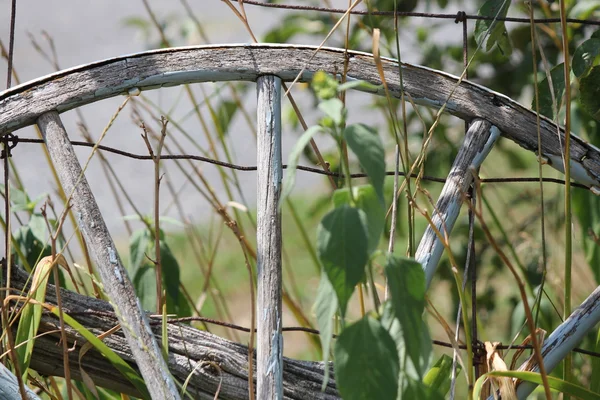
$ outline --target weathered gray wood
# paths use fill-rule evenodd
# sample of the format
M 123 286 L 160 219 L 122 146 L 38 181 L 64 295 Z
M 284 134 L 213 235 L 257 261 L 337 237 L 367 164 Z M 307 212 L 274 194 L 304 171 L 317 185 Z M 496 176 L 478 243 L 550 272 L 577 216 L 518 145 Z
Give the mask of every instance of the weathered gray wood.
M 0 399 L 5 400 L 23 400 L 20 391 L 18 382 L 16 377 L 12 374 L 10 370 L 0 363 Z M 25 386 L 26 395 L 28 400 L 41 400 L 28 386 Z
M 191 375 L 187 388 L 192 399 L 212 399 L 220 385 L 219 399 L 232 400 L 248 400 L 248 347 L 191 327 L 185 323 L 168 324 L 169 359 L 168 363 L 171 374 L 181 384 Z M 330 378 L 325 391 L 321 392 L 324 373 L 323 363 L 302 361 L 283 358 L 283 398 L 299 400 L 339 400 L 334 379 Z M 80 295 L 61 288 L 61 300 L 65 311 L 93 333 L 98 335 L 109 330 L 119 323 L 111 305 L 105 301 Z M 97 385 L 135 396 L 139 395 L 131 383 L 126 379 L 98 352 L 91 350 L 82 359 L 81 368 L 89 374 Z M 30 367 L 43 374 L 54 376 L 63 376 L 62 349 L 59 345 L 60 334 L 54 333 L 39 337 L 36 341 Z M 132 355 L 122 329 L 104 338 L 104 343 L 137 369 L 136 362 Z M 73 379 L 81 380 L 78 361 L 80 348 L 87 342 L 73 329 L 67 326 L 67 336 L 70 347 L 76 346 L 70 354 L 71 375 Z M 27 272 L 13 266 L 12 288 L 28 290 L 29 285 Z M 39 334 L 55 330 L 59 327 L 58 317 L 45 311 L 40 325 Z M 150 317 L 151 327 L 156 337 L 161 338 L 161 317 Z M 54 286 L 49 285 L 46 296 L 47 303 L 57 305 Z M 333 367 L 329 362 L 330 371 L 333 378 Z
M 72 194 L 72 203 L 78 218 L 79 227 L 96 266 L 105 291 L 115 308 L 134 357 L 140 369 L 142 376 L 153 399 L 180 399 L 179 394 L 151 331 L 148 321 L 120 259 L 114 243 L 108 231 L 103 218 L 70 142 L 66 131 L 57 112 L 51 111 L 39 116 L 38 125 L 44 137 L 49 154 L 56 169 L 63 188 L 67 195 Z
M 499 130 L 488 122 L 476 118 L 471 124 L 467 132 L 463 143 L 458 152 L 432 214 L 432 221 L 442 235 L 446 233 L 449 235 L 459 214 L 461 205 L 470 185 L 473 181 L 473 177 L 468 168 L 472 167 L 477 169 L 486 157 L 500 135 Z M 423 266 L 426 276 L 427 288 L 429 286 L 444 250 L 444 246 L 432 227 L 428 226 L 419 244 L 415 257 Z
M 274 400 L 283 398 L 283 338 L 281 333 L 282 323 L 282 272 L 281 249 L 281 217 L 278 205 L 281 192 L 282 168 L 281 141 L 281 79 L 272 75 L 257 78 L 257 168 L 258 174 L 257 185 L 257 315 L 257 399 Z
M 260 76 L 269 74 L 278 76 L 285 81 L 291 81 L 302 71 L 300 82 L 308 82 L 316 71 L 321 70 L 334 74 L 344 71 L 346 55 L 348 59 L 348 80 L 360 79 L 375 84 L 382 82 L 371 54 L 324 47 L 314 56 L 315 47 L 307 46 L 257 44 L 253 45 L 221 45 L 163 49 L 105 60 L 58 72 L 20 85 L 0 93 L 0 135 L 34 123 L 42 113 L 52 110 L 61 112 L 133 90 L 144 90 L 195 82 L 243 80 L 254 81 Z M 530 151 L 538 152 L 536 114 L 506 96 L 465 80 L 459 84 L 456 76 L 424 67 L 403 63 L 401 67 L 405 92 L 415 103 L 438 108 L 448 100 L 444 110 L 467 121 L 479 118 L 489 121 L 499 129 L 503 135 Z M 571 134 L 571 177 L 583 184 L 600 187 L 600 150 Z M 542 116 L 540 126 L 542 156 L 555 168 L 563 172 L 561 152 L 564 142 L 564 130 L 560 129 L 560 137 L 554 123 Z M 390 94 L 399 98 L 400 93 L 398 61 L 382 58 L 383 68 Z M 383 88 L 371 92 L 384 95 Z
M 600 321 L 600 285 L 578 308 L 574 310 L 568 318 L 547 337 L 543 344 L 541 351 L 546 372 L 550 373 L 584 338 Z M 527 382 L 523 382 L 517 388 L 517 395 L 519 399 L 526 399 L 537 386 L 537 385 Z M 539 372 L 539 368 L 536 363 L 534 368 L 529 368 L 530 371 Z M 528 359 L 520 369 L 527 365 L 531 361 Z

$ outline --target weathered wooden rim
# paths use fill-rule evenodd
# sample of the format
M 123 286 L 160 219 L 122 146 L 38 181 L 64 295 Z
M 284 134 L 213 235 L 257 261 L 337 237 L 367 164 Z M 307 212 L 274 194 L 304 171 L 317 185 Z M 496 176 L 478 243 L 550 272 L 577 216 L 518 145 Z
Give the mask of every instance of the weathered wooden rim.
M 67 69 L 27 82 L 0 93 L 0 136 L 34 123 L 42 113 L 54 110 L 62 112 L 114 96 L 167 86 L 214 81 L 255 81 L 259 76 L 270 74 L 279 76 L 283 81 L 291 81 L 299 75 L 299 82 L 309 82 L 314 73 L 320 69 L 337 74 L 348 59 L 348 78 L 362 80 L 377 85 L 381 84 L 373 56 L 367 53 L 334 48 L 323 48 L 318 51 L 314 46 L 275 44 L 234 44 L 226 45 L 194 46 L 154 50 L 111 58 Z M 481 117 L 499 128 L 503 135 L 530 151 L 537 152 L 537 114 L 504 95 L 467 80 L 460 81 L 457 76 L 418 65 L 401 63 L 405 91 L 414 103 L 439 108 L 445 103 L 445 111 L 466 121 Z M 583 184 L 600 187 L 600 150 L 571 133 L 572 141 L 570 159 L 573 178 Z M 561 152 L 564 141 L 564 130 L 545 117 L 540 118 L 543 160 L 563 172 Z M 400 97 L 398 60 L 381 58 L 391 96 Z M 383 89 L 358 89 L 383 96 Z

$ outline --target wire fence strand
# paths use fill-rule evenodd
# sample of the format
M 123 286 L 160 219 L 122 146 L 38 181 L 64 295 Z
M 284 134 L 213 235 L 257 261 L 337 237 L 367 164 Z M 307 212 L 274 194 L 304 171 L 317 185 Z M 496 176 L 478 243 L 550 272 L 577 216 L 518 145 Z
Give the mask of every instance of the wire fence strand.
M 256 171 L 258 166 L 252 165 L 240 165 L 213 159 L 202 156 L 187 154 L 166 154 L 161 156 L 161 160 L 191 160 L 203 162 L 230 169 L 240 171 Z M 540 183 L 540 177 L 504 177 L 502 178 L 483 178 L 479 180 L 482 183 Z M 147 160 L 152 161 L 152 156 L 137 154 L 104 145 L 98 145 L 97 149 L 128 158 L 139 160 Z M 10 148 L 14 149 L 18 143 L 35 144 L 42 144 L 45 142 L 41 139 L 29 138 L 22 138 L 15 135 L 11 135 L 7 137 L 6 141 L 11 144 Z M 329 172 L 313 167 L 298 165 L 297 170 L 311 173 L 321 175 L 337 177 L 341 179 L 345 178 L 344 173 Z M 420 177 L 420 180 L 439 183 L 446 183 L 446 178 L 425 175 Z M 75 146 L 93 148 L 97 144 L 93 142 L 80 141 L 70 140 L 71 144 Z M 561 185 L 565 185 L 565 181 L 561 179 L 545 177 L 541 180 L 546 183 L 552 183 Z M 349 176 L 354 179 L 367 177 L 367 173 L 353 173 Z M 570 182 L 572 187 L 589 190 L 588 186 L 574 182 Z M 394 176 L 395 171 L 385 171 L 386 176 Z M 411 178 L 417 178 L 419 174 L 411 174 Z M 287 169 L 287 164 L 284 164 L 282 168 Z M 401 171 L 398 175 L 405 176 Z
M 443 13 L 412 12 L 367 10 L 356 10 L 354 9 L 348 12 L 354 15 L 365 15 L 389 17 L 395 17 L 395 16 L 454 20 L 455 24 L 466 20 L 475 20 L 500 21 L 520 23 L 531 23 L 530 18 L 486 16 L 467 14 L 463 11 L 459 11 L 455 14 Z M 253 6 L 294 11 L 308 11 L 323 12 L 337 14 L 346 14 L 348 10 L 344 9 L 302 5 L 268 3 L 252 0 L 240 0 L 245 4 Z M 567 18 L 567 23 L 572 23 L 594 25 L 600 25 L 600 20 Z M 532 20 L 536 23 L 561 23 L 561 18 L 539 18 Z
M 465 66 L 467 62 L 467 21 L 498 21 L 528 24 L 553 24 L 562 22 L 560 18 L 531 18 L 487 16 L 468 14 L 464 11 L 453 13 L 405 12 L 394 11 L 354 9 L 350 11 L 346 9 L 294 4 L 267 3 L 255 0 L 240 0 L 244 5 L 295 12 L 297 11 L 336 14 L 349 14 L 363 16 L 373 16 L 394 18 L 405 17 L 447 20 L 462 24 L 463 51 Z M 165 154 L 160 157 L 161 161 L 176 160 L 191 160 L 232 170 L 246 172 L 257 171 L 257 166 L 236 164 L 194 154 Z M 149 154 L 139 154 L 104 145 L 98 145 L 94 142 L 70 140 L 73 146 L 93 148 L 122 157 L 137 160 L 153 161 L 153 156 Z M 478 182 L 490 184 L 540 183 L 541 182 L 564 185 L 566 180 L 554 178 L 534 176 L 535 177 L 502 177 L 482 178 Z M 44 144 L 43 139 L 21 138 L 13 134 L 4 136 L 3 141 L 5 149 L 3 153 L 5 173 L 4 180 L 6 190 L 8 190 L 8 158 L 17 144 Z M 250 328 L 206 317 L 169 318 L 168 323 L 182 323 L 199 322 L 218 325 L 230 329 L 243 332 L 251 332 Z M 295 169 L 308 173 L 345 179 L 345 175 L 340 172 L 333 172 L 310 166 L 298 165 Z M 8 63 L 7 87 L 11 86 L 14 34 L 14 12 L 11 20 L 10 41 Z M 472 314 L 473 323 L 472 331 L 477 332 L 476 318 L 477 300 L 475 287 L 476 275 L 472 275 L 472 297 L 473 301 Z M 283 332 L 301 332 L 317 335 L 321 334 L 317 329 L 295 326 L 282 328 Z M 418 178 L 423 181 L 445 184 L 447 178 L 424 175 L 411 174 L 409 178 Z M 567 23 L 595 26 L 600 26 L 600 20 L 588 19 L 566 18 Z M 533 349 L 531 345 L 497 345 L 497 349 L 510 350 Z M 575 347 L 574 352 L 600 358 L 600 353 Z M 473 347 L 474 352 L 483 354 L 483 343 L 478 341 L 475 333 Z M 433 345 L 453 349 L 453 344 L 438 340 L 432 340 Z M 367 174 L 359 172 L 349 174 L 352 179 L 366 178 Z M 571 187 L 588 190 L 587 186 L 571 181 Z M 9 230 L 8 226 L 5 230 L 6 245 L 8 250 Z M 10 215 L 9 201 L 6 201 L 6 217 Z M 150 323 L 154 325 L 163 323 L 155 318 Z M 396 171 L 386 171 L 386 176 L 394 176 Z M 464 350 L 468 347 L 460 343 L 457 347 Z M 84 313 L 102 314 L 100 312 L 91 310 Z M 470 246 L 474 246 L 474 239 L 470 236 Z M 405 173 L 399 172 L 398 175 L 406 177 Z M 474 270 L 475 265 L 471 263 L 470 268 Z M 288 165 L 282 165 L 285 170 Z M 4 193 L 5 199 L 9 195 Z

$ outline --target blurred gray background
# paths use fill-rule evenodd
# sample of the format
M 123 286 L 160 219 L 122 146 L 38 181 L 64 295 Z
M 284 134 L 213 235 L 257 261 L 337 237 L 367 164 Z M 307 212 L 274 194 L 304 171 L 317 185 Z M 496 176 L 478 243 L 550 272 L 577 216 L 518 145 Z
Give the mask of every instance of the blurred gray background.
M 32 43 L 31 36 L 47 52 L 50 48 L 42 32 L 47 32 L 54 42 L 61 69 L 113 57 L 147 50 L 159 45 L 159 37 L 154 28 L 150 28 L 151 35 L 147 36 L 126 22 L 137 19 L 149 20 L 143 1 L 59 1 L 19 0 L 17 4 L 14 67 L 22 83 L 54 72 L 54 68 L 40 54 Z M 226 4 L 220 0 L 188 0 L 192 8 L 212 43 L 250 43 L 251 39 L 243 25 Z M 106 153 L 111 164 L 127 187 L 139 210 L 148 215 L 152 213 L 153 184 L 154 180 L 152 162 L 133 160 Z M 44 192 L 54 194 L 55 186 L 39 145 L 20 144 L 14 151 L 13 160 L 32 199 Z M 122 217 L 118 212 L 97 158 L 90 165 L 86 175 L 110 229 L 116 237 L 124 235 Z M 182 39 L 181 30 L 189 29 L 185 9 L 179 1 L 148 1 L 160 21 L 183 21 L 167 25 L 171 38 L 180 38 L 172 44 L 177 46 L 206 44 L 197 34 L 191 33 Z M 140 154 L 147 154 L 146 146 L 140 136 L 141 129 L 132 122 L 130 109 L 126 108 L 120 115 L 104 140 L 103 144 Z M 228 138 L 235 162 L 244 165 L 256 165 L 254 138 L 248 126 L 238 114 L 230 128 Z M 203 221 L 212 211 L 176 168 L 165 161 L 169 172 L 165 179 L 169 179 L 176 189 L 182 191 L 183 207 L 193 221 Z M 214 183 L 223 204 L 233 200 L 253 208 L 256 191 L 255 174 L 251 172 L 241 172 L 242 194 L 234 194 L 233 198 L 226 198 L 219 184 L 218 171 L 214 166 L 197 163 L 209 180 Z M 81 108 L 92 137 L 97 138 L 124 98 L 120 97 L 95 103 Z M 192 107 L 181 87 L 143 92 L 178 119 L 191 113 Z M 259 38 L 286 15 L 286 11 L 246 5 L 245 9 L 252 29 Z M 0 0 L 0 39 L 8 48 L 11 0 Z M 301 172 L 295 189 L 324 187 L 324 178 Z M 178 121 L 202 144 L 206 143 L 197 119 L 192 116 Z M 63 119 L 72 139 L 82 139 L 74 110 L 63 114 Z M 256 96 L 252 86 L 243 99 L 249 113 L 254 118 Z M 174 207 L 166 208 L 172 199 L 163 184 L 161 206 L 166 215 L 174 216 Z M 288 134 L 284 131 L 283 157 L 285 161 L 297 136 Z M 0 90 L 5 89 L 7 62 L 3 59 L 0 63 Z M 352 106 L 364 106 L 367 95 L 350 94 Z M 37 137 L 33 128 L 27 128 L 15 133 L 23 137 Z M 363 122 L 372 122 L 376 116 L 363 112 L 357 114 Z M 77 148 L 81 162 L 86 161 L 90 148 Z M 307 111 L 305 116 L 309 125 L 316 123 L 318 115 Z M 299 92 L 300 105 L 311 106 L 310 99 Z M 339 0 L 329 2 L 330 6 L 344 8 L 348 1 Z M 203 84 L 206 93 L 212 93 L 217 87 L 213 84 Z M 199 85 L 194 85 L 194 90 L 200 100 L 203 94 Z M 314 38 L 307 38 L 302 44 L 318 44 Z M 410 50 L 403 54 L 404 60 L 410 61 Z M 128 215 L 135 214 L 130 206 L 126 206 Z M 200 155 L 191 145 L 189 153 Z M 57 204 L 57 212 L 63 208 Z M 209 121 L 208 112 L 203 111 Z

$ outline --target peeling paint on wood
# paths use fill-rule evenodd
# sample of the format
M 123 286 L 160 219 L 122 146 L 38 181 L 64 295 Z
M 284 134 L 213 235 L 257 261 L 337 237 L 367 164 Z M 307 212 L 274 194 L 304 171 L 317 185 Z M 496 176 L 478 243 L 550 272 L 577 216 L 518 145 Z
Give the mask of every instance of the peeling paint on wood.
M 598 287 L 577 309 L 573 311 L 567 320 L 554 330 L 550 336 L 545 340 L 541 349 L 544 360 L 544 365 L 547 373 L 549 373 L 564 359 L 567 354 L 575 348 L 587 334 L 590 331 L 600 322 L 600 287 Z M 524 382 L 517 387 L 517 395 L 519 399 L 526 399 L 537 385 Z M 537 366 L 532 371 L 539 372 Z M 528 360 L 522 364 L 527 366 Z
M 479 168 L 500 136 L 499 130 L 488 122 L 481 120 L 475 120 L 468 129 L 463 143 L 455 159 L 431 217 L 436 229 L 443 235 L 450 235 L 459 213 L 465 195 L 473 179 L 470 168 Z M 444 246 L 432 227 L 428 225 L 415 254 L 415 259 L 421 263 L 425 271 L 427 288 L 430 285 L 442 254 L 444 250 Z
M 282 316 L 282 272 L 281 249 L 281 217 L 279 205 L 282 175 L 281 134 L 281 79 L 275 76 L 268 75 L 258 78 L 257 85 L 257 163 L 258 167 L 257 194 L 257 314 L 263 316 L 257 320 L 257 399 L 266 400 L 278 400 L 283 398 L 283 338 L 281 334 Z

